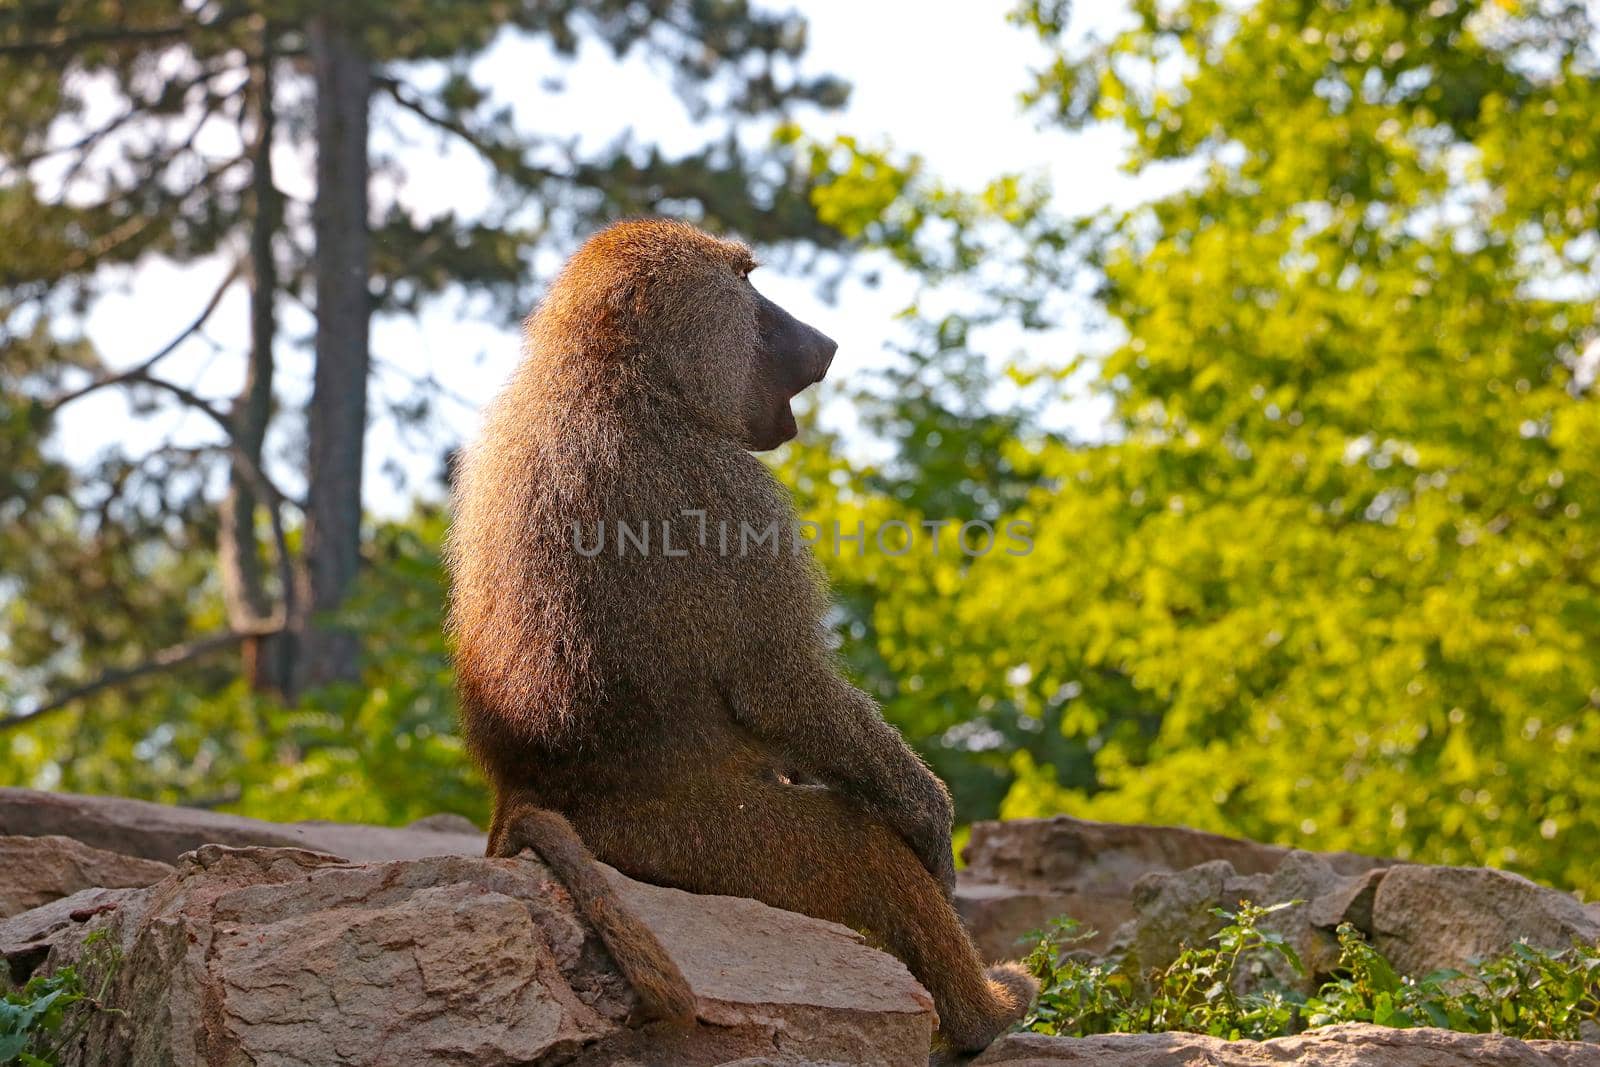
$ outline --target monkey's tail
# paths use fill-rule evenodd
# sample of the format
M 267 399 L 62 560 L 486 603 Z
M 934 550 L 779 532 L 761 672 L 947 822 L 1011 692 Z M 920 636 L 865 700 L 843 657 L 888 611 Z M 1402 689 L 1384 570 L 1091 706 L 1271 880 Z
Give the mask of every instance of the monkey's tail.
M 596 930 L 625 979 L 631 984 L 638 996 L 643 1017 L 690 1026 L 696 1019 L 696 998 L 677 964 L 667 953 L 655 933 L 628 908 L 566 818 L 553 810 L 521 805 L 507 822 L 501 835 L 490 838 L 491 855 L 513 854 L 525 847 L 533 850 L 567 889 L 580 915 Z

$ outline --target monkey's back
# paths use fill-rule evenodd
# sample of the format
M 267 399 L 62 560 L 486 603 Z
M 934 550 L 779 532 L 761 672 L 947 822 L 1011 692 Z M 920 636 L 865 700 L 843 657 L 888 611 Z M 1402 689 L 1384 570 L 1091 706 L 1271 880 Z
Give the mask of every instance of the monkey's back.
M 483 437 L 461 463 L 447 555 L 452 576 L 451 609 L 464 740 L 492 779 L 560 790 L 564 781 L 588 791 L 624 784 L 655 763 L 669 765 L 703 751 L 738 751 L 742 742 L 718 693 L 717 679 L 759 643 L 762 630 L 821 612 L 810 562 L 783 551 L 740 552 L 744 530 L 793 529 L 788 498 L 759 460 L 737 447 L 625 412 L 561 412 L 550 419 L 513 386 L 490 411 Z

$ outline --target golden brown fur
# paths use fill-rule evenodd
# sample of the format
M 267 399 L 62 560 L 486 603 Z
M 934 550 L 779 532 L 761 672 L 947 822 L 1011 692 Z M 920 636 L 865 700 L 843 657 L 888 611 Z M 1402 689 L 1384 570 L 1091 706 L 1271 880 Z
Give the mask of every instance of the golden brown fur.
M 635 878 L 696 891 L 740 895 L 858 927 L 899 955 L 934 995 L 943 1034 L 956 1048 L 980 1048 L 1024 1011 L 1031 985 L 1011 971 L 987 977 L 947 897 L 953 882 L 949 795 L 862 693 L 842 679 L 824 642 L 825 586 L 808 552 L 738 551 L 740 527 L 793 529 L 788 495 L 751 451 L 793 434 L 787 399 L 822 371 L 774 348 L 773 315 L 788 317 L 750 288 L 748 250 L 676 222 L 644 221 L 620 224 L 595 236 L 572 258 L 529 323 L 527 357 L 487 414 L 484 433 L 461 466 L 449 555 L 464 735 L 497 790 L 492 851 L 545 850 L 518 827 L 547 824 L 528 812 L 561 812 L 595 855 Z M 651 972 L 659 945 L 636 952 L 641 926 L 606 941 L 654 1014 L 680 1017 L 684 991 Z M 618 521 L 651 526 L 651 552 L 626 551 L 614 535 Z M 610 536 L 594 557 L 575 550 L 573 523 L 591 543 L 602 522 Z M 721 523 L 733 534 L 728 551 L 718 542 Z M 661 541 L 663 522 L 671 526 L 671 555 Z

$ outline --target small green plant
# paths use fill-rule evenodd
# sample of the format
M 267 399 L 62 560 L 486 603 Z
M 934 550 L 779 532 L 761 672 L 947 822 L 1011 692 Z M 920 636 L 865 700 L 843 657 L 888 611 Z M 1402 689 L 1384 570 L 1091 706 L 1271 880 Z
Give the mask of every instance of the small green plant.
M 1031 1031 L 1066 1036 L 1112 1033 L 1198 1032 L 1229 1039 L 1266 1039 L 1342 1022 L 1366 1022 L 1398 1028 L 1429 1026 L 1466 1032 L 1499 1033 L 1521 1038 L 1578 1040 L 1583 1022 L 1600 1022 L 1600 947 L 1580 944 L 1556 953 L 1521 944 L 1466 971 L 1443 970 L 1418 978 L 1403 976 L 1349 923 L 1339 927 L 1340 961 L 1338 974 L 1309 999 L 1261 980 L 1264 965 L 1274 956 L 1302 975 L 1305 969 L 1293 948 L 1278 933 L 1260 928 L 1262 918 L 1299 902 L 1260 907 L 1245 901 L 1236 912 L 1213 909 L 1224 925 L 1202 947 L 1185 946 L 1169 965 L 1146 975 L 1140 984 L 1117 957 L 1098 959 L 1075 949 L 1096 935 L 1071 919 L 1060 919 L 1028 938 L 1035 944 L 1024 961 L 1040 982 L 1038 1002 L 1021 1026 Z
M 1184 947 L 1170 965 L 1152 976 L 1148 1032 L 1182 1031 L 1203 1033 L 1229 1039 L 1263 1039 L 1289 1032 L 1295 1020 L 1296 1006 L 1282 990 L 1238 992 L 1245 968 L 1262 963 L 1266 957 L 1276 954 L 1300 974 L 1304 967 L 1293 948 L 1279 934 L 1258 928 L 1264 916 L 1302 903 L 1296 900 L 1263 908 L 1244 901 L 1237 912 L 1211 909 L 1225 924 L 1210 938 L 1211 946 Z
M 96 1012 L 115 1012 L 103 1002 L 120 962 L 120 951 L 103 930 L 96 930 L 85 939 L 85 954 L 80 966 L 64 966 L 48 975 L 34 975 L 20 988 L 0 996 L 0 1064 L 20 1064 L 24 1067 L 56 1067 L 62 1053 L 86 1029 Z
M 1305 1007 L 1310 1026 L 1360 1020 L 1393 1027 L 1432 1026 L 1466 1032 L 1493 1032 L 1521 1038 L 1577 1040 L 1582 1022 L 1600 1020 L 1600 947 L 1580 945 L 1555 954 L 1519 942 L 1509 952 L 1478 964 L 1470 973 L 1448 968 L 1417 978 L 1401 976 L 1355 928 L 1346 923 L 1339 928 L 1341 976 L 1325 985 Z
M 1299 972 L 1301 964 L 1293 949 L 1278 934 L 1258 928 L 1263 917 L 1299 902 L 1259 907 L 1244 901 L 1237 912 L 1213 909 L 1224 924 L 1205 947 L 1185 947 L 1166 968 L 1150 973 L 1146 992 L 1115 960 L 1098 961 L 1067 954 L 1066 950 L 1096 936 L 1071 919 L 1058 920 L 1047 930 L 1029 937 L 1037 943 L 1024 962 L 1040 981 L 1041 990 L 1035 1007 L 1023 1026 L 1037 1032 L 1076 1036 L 1101 1033 L 1191 1031 L 1229 1038 L 1261 1038 L 1289 1031 L 1297 1006 L 1280 991 L 1239 992 L 1241 972 L 1270 953 L 1280 956 Z
M 1023 962 L 1041 984 L 1035 1007 L 1023 1023 L 1025 1029 L 1047 1034 L 1072 1036 L 1131 1031 L 1131 1014 L 1139 1006 L 1131 978 L 1105 963 L 1068 954 L 1074 947 L 1096 937 L 1097 931 L 1084 927 L 1076 920 L 1064 917 L 1053 921 L 1048 929 L 1028 935 L 1034 946 Z

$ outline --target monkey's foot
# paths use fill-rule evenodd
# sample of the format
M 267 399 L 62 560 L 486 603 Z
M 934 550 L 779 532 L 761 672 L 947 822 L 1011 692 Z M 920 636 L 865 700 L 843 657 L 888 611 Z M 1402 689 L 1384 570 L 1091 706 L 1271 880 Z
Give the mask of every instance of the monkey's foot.
M 992 986 L 999 986 L 1003 991 L 1003 997 L 1009 1004 L 1012 1013 L 1011 1023 L 1020 1020 L 1031 1007 L 1038 992 L 1038 982 L 1022 964 L 1014 962 L 993 964 L 985 970 Z
M 952 1051 L 970 1053 L 980 1051 L 1026 1015 L 1038 991 L 1038 983 L 1022 965 L 1017 963 L 999 963 L 986 968 L 985 977 L 990 1002 L 980 1015 L 941 1011 L 939 1036 Z

